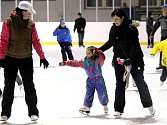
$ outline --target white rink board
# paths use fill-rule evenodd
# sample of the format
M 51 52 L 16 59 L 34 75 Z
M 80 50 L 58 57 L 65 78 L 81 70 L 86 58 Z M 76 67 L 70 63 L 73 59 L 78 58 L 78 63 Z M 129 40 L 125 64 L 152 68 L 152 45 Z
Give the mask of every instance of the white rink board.
M 87 42 L 106 42 L 108 40 L 109 32 L 110 29 L 112 25 L 112 22 L 87 22 L 86 26 L 85 33 L 84 41 Z M 43 42 L 52 42 L 56 41 L 56 37 L 53 36 L 53 32 L 58 25 L 59 25 L 59 22 L 36 22 L 36 26 L 39 37 L 42 43 Z M 146 24 L 145 22 L 140 22 L 140 26 L 138 27 L 139 31 L 139 41 L 142 42 L 147 42 L 147 38 L 146 27 L 145 28 Z M 74 22 L 66 22 L 66 24 L 69 28 L 71 32 L 73 42 L 77 42 L 78 40 L 78 36 L 76 32 L 75 33 L 73 32 Z M 155 34 L 154 40 L 155 42 L 159 42 L 160 38 L 160 27 L 157 32 Z M 2 27 L 2 22 L 0 22 L 0 31 Z

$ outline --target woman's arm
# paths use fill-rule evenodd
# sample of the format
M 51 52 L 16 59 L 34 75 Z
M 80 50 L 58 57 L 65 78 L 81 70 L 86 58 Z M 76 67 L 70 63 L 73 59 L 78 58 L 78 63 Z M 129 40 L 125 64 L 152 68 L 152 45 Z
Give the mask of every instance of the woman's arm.
M 1 34 L 0 45 L 0 59 L 4 59 L 6 54 L 7 49 L 9 42 L 10 30 L 7 20 L 6 20 L 3 22 Z
M 112 43 L 112 38 L 113 34 L 112 31 L 112 27 L 110 30 L 109 37 L 108 41 L 103 45 L 100 47 L 98 49 L 104 52 L 105 51 L 112 47 L 113 46 Z

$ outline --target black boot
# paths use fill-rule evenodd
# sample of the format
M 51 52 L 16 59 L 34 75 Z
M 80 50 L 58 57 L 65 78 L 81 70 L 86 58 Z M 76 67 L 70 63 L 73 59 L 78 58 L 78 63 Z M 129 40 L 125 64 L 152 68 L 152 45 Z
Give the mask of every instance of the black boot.
M 2 95 L 2 90 L 0 88 L 0 98 Z
M 162 66 L 160 65 L 157 67 L 156 68 L 157 70 L 162 69 Z

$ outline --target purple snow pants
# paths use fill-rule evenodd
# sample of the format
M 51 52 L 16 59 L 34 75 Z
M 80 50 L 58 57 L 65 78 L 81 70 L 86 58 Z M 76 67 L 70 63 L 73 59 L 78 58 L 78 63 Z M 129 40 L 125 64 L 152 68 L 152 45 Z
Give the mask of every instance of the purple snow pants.
M 101 76 L 100 77 L 92 79 L 88 78 L 87 79 L 86 84 L 87 82 L 86 87 L 86 93 L 84 101 L 84 106 L 91 107 L 92 107 L 92 105 L 94 97 L 95 90 L 97 91 L 98 97 L 98 98 L 100 102 L 103 106 L 107 105 L 107 104 L 109 100 L 108 101 L 108 96 L 105 84 L 104 78 Z

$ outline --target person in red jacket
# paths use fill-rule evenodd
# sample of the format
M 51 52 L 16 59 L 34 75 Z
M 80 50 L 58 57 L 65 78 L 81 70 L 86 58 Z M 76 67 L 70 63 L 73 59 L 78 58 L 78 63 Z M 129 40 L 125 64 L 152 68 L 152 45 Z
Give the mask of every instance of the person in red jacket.
M 33 72 L 34 72 L 33 68 L 32 47 L 33 46 L 40 58 L 40 67 L 43 63 L 44 69 L 48 67 L 49 63 L 48 62 L 45 58 L 43 50 L 39 40 L 35 25 L 35 23 L 30 19 L 31 15 L 36 13 L 31 4 L 27 1 L 21 1 L 15 10 L 13 10 L 9 18 L 4 20 L 2 27 L 0 46 L 0 67 L 4 68 L 4 80 L 5 78 L 4 85 L 5 83 L 3 93 L 1 117 L 0 120 L 3 121 L 7 121 L 11 115 L 12 105 L 14 97 L 14 94 L 15 82 L 18 71 L 18 69 L 22 78 L 25 92 L 25 100 L 28 107 L 28 116 L 32 119 L 30 120 L 35 121 L 37 120 L 39 116 L 39 112 L 37 106 L 37 98 L 35 86 L 33 82 Z

